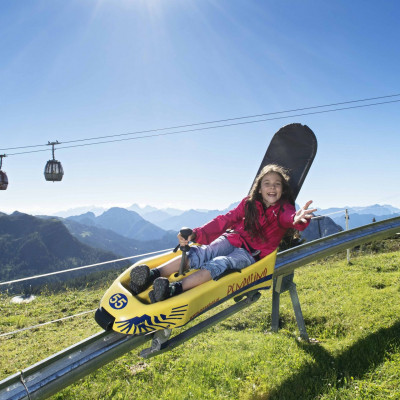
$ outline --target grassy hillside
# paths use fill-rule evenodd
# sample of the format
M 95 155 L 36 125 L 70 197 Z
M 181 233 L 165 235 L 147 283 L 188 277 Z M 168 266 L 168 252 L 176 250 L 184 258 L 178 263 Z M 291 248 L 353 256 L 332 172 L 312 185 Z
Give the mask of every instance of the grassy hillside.
M 138 358 L 139 349 L 127 354 L 59 393 L 53 399 L 199 399 L 399 399 L 400 375 L 400 262 L 399 239 L 372 244 L 359 254 L 352 254 L 352 265 L 347 265 L 344 253 L 296 270 L 295 279 L 309 336 L 319 341 L 312 344 L 299 341 L 297 328 L 288 293 L 281 295 L 281 329 L 278 334 L 270 333 L 271 292 L 265 292 L 260 300 L 252 306 L 170 352 L 148 360 Z M 0 338 L 0 345 L 4 356 L 0 358 L 0 380 L 32 364 L 99 331 L 92 314 L 8 337 Z M 0 331 L 4 332 L 96 308 L 99 300 L 108 283 L 98 280 L 84 290 L 68 289 L 61 293 L 43 293 L 31 304 L 12 304 L 7 293 L 0 296 Z

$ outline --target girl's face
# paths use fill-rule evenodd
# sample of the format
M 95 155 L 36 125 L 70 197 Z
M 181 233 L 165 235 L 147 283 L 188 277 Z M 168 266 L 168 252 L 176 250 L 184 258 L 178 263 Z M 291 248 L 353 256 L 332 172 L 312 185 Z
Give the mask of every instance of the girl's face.
M 280 175 L 274 172 L 267 173 L 262 179 L 259 191 L 260 195 L 261 194 L 264 204 L 268 207 L 278 202 L 282 195 L 283 186 L 282 179 Z

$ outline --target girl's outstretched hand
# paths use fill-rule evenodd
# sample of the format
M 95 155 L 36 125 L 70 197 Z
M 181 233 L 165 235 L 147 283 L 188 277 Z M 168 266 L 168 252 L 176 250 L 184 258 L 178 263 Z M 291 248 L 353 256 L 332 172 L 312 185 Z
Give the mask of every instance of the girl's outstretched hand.
M 310 200 L 301 208 L 296 212 L 293 222 L 293 226 L 294 225 L 298 223 L 305 223 L 312 218 L 312 213 L 316 212 L 318 210 L 316 209 L 311 209 L 309 210 L 308 208 L 311 204 L 314 201 Z

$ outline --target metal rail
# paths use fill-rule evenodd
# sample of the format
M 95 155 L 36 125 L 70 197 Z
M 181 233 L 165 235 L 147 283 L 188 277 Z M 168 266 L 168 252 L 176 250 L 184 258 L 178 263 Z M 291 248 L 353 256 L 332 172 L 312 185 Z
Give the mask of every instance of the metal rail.
M 17 400 L 44 399 L 57 392 L 104 365 L 153 338 L 154 333 L 142 336 L 128 336 L 113 332 L 101 332 L 74 345 L 22 371 L 11 376 L 0 382 L 0 400 Z M 338 252 L 370 241 L 384 238 L 400 232 L 400 216 L 392 219 L 357 228 L 304 244 L 295 248 L 279 253 L 275 267 L 274 278 L 290 275 L 295 269 L 316 260 Z
M 16 400 L 25 399 L 29 400 L 44 399 L 56 393 L 62 389 L 106 364 L 121 356 L 127 352 L 141 345 L 151 339 L 151 335 L 137 336 L 125 335 L 115 332 L 104 332 L 104 331 L 90 337 L 43 360 L 36 364 L 31 366 L 24 370 L 11 376 L 0 382 L 0 400 Z
M 336 253 L 362 244 L 368 242 L 385 238 L 400 232 L 400 216 L 383 221 L 374 223 L 339 233 L 309 242 L 291 249 L 282 252 L 278 254 L 274 272 L 274 277 L 291 274 L 297 268 L 309 263 Z

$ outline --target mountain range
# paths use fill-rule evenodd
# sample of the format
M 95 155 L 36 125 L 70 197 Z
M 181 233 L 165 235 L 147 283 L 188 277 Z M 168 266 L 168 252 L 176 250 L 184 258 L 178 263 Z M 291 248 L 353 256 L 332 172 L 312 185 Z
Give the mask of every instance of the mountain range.
M 327 215 L 336 223 L 345 229 L 346 225 L 345 210 L 347 209 L 349 217 L 349 229 L 351 229 L 371 223 L 395 217 L 400 215 L 400 209 L 389 205 L 382 205 L 377 204 L 365 207 L 351 207 L 331 208 L 318 211 L 317 215 Z
M 234 203 L 225 210 L 208 210 L 203 211 L 195 210 L 186 211 L 181 214 L 165 218 L 162 225 L 173 229 L 163 230 L 145 219 L 149 214 L 144 212 L 142 217 L 136 212 L 121 208 L 112 208 L 97 217 L 91 212 L 76 216 L 72 216 L 62 220 L 72 235 L 84 243 L 105 250 L 110 250 L 124 256 L 139 254 L 145 252 L 174 247 L 177 242 L 176 234 L 183 225 L 191 227 L 201 226 L 218 215 L 226 213 L 238 204 Z M 302 238 L 309 241 L 341 231 L 342 227 L 327 216 L 317 220 L 312 220 L 308 228 L 302 234 Z M 149 213 L 154 216 L 154 209 Z
M 193 209 L 189 210 L 167 209 L 159 209 L 149 206 L 141 207 L 136 204 L 132 205 L 125 210 L 134 212 L 139 215 L 145 220 L 165 230 L 178 231 L 181 227 L 186 226 L 193 227 L 202 225 L 214 218 L 218 215 L 223 214 L 236 207 L 239 202 L 235 202 L 223 210 L 197 210 Z M 322 216 L 326 216 L 343 229 L 346 229 L 345 211 L 347 208 L 349 216 L 349 229 L 354 228 L 371 223 L 373 220 L 378 221 L 394 217 L 400 214 L 400 209 L 389 205 L 374 205 L 363 207 L 352 207 L 348 206 L 324 209 L 319 209 L 315 215 Z
M 127 210 L 134 211 L 147 221 L 165 230 L 172 230 L 177 231 L 183 226 L 200 226 L 216 216 L 225 213 L 236 206 L 239 202 L 235 202 L 223 210 L 183 210 L 172 208 L 164 208 L 160 209 L 152 206 L 147 206 L 141 207 L 135 203 L 125 209 Z M 389 205 L 382 205 L 376 204 L 371 206 L 361 207 L 354 207 L 348 206 L 323 209 L 319 209 L 316 214 L 329 216 L 333 221 L 345 229 L 345 210 L 347 209 L 350 217 L 349 222 L 349 227 L 354 228 L 371 223 L 374 218 L 378 221 L 400 215 L 400 209 Z M 84 208 L 73 209 L 56 213 L 54 215 L 66 218 L 70 216 L 78 216 L 83 214 L 88 211 L 98 215 L 108 210 L 92 206 Z
M 159 240 L 167 233 L 161 228 L 146 220 L 137 213 L 123 208 L 114 207 L 109 209 L 99 216 L 96 217 L 94 213 L 90 212 L 81 215 L 68 217 L 67 220 L 71 220 L 89 226 L 94 226 L 111 230 L 125 237 L 138 240 Z
M 63 218 L 59 216 L 34 216 L 16 212 L 10 215 L 0 213 L 0 280 L 7 280 L 79 266 L 171 248 L 177 244 L 177 233 L 182 226 L 196 227 L 202 225 L 218 215 L 223 214 L 235 207 L 238 203 L 234 203 L 224 210 L 197 210 L 157 209 L 153 207 L 140 207 L 134 204 L 127 208 L 113 207 L 97 215 L 91 211 Z M 373 205 L 369 207 L 348 207 L 319 210 L 317 214 L 323 217 L 311 221 L 310 225 L 302 234 L 302 238 L 309 241 L 338 232 L 345 229 L 345 208 L 350 215 L 349 224 L 351 228 L 400 215 L 400 209 L 390 206 Z
M 164 235 L 158 239 L 152 239 L 148 237 L 142 237 L 142 240 L 133 239 L 119 234 L 113 230 L 91 225 L 86 225 L 69 218 L 61 220 L 68 230 L 70 234 L 83 243 L 92 247 L 110 251 L 122 257 L 127 257 L 175 247 L 177 244 L 177 232 L 164 232 Z
M 139 254 L 135 251 L 149 251 L 173 247 L 176 243 L 176 235 L 180 228 L 184 226 L 194 227 L 201 226 L 218 215 L 223 214 L 234 208 L 239 203 L 237 202 L 222 210 L 197 210 L 159 209 L 150 206 L 142 207 L 134 204 L 127 208 L 112 208 L 97 216 L 91 212 L 69 217 L 63 221 L 74 236 L 85 243 L 106 250 L 111 250 L 122 255 Z M 350 216 L 349 221 L 349 227 L 353 228 L 370 223 L 375 219 L 376 221 L 386 219 L 400 214 L 400 209 L 390 206 L 373 205 L 368 207 L 350 207 L 323 209 L 316 214 L 323 217 L 311 221 L 310 225 L 302 234 L 302 238 L 308 241 L 336 233 L 344 229 L 346 225 L 345 216 L 346 208 Z M 73 226 L 72 222 L 81 224 Z

